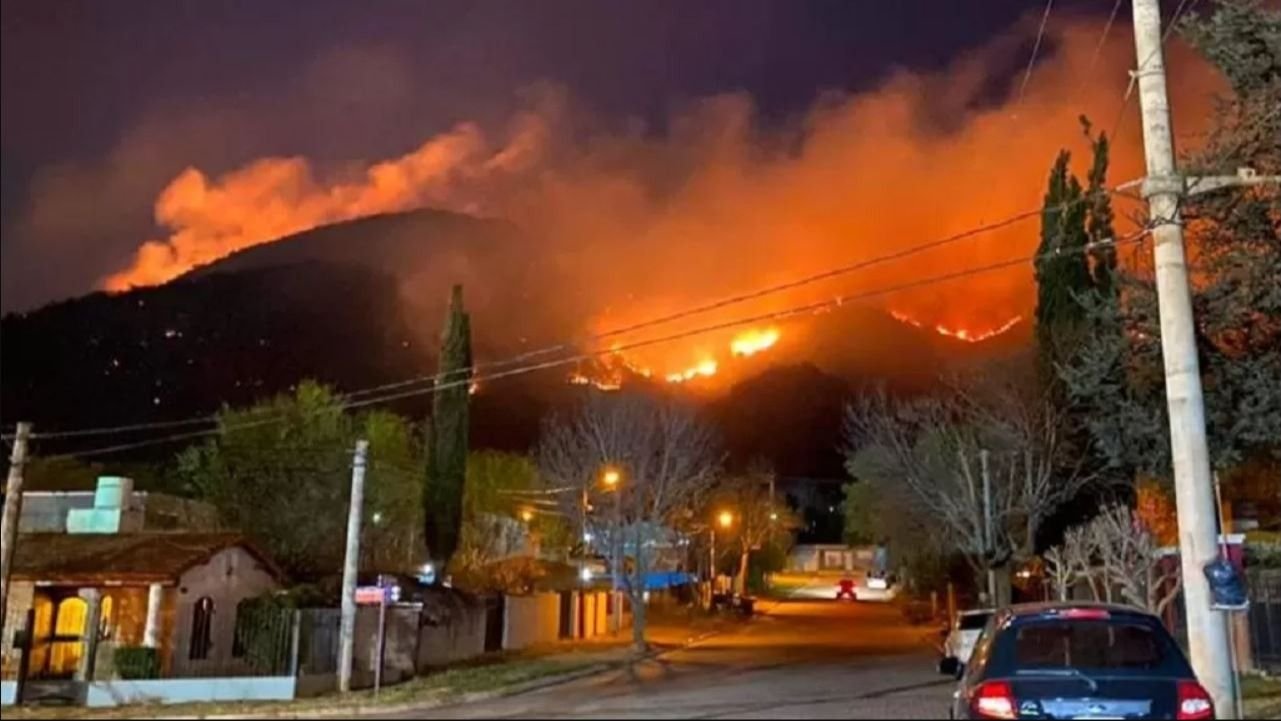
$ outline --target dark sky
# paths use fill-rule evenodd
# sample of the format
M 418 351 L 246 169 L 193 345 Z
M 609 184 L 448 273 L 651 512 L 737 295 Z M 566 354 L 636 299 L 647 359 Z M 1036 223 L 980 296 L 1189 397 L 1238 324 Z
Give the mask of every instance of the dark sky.
M 189 164 L 217 174 L 259 156 L 303 154 L 324 164 L 383 157 L 402 152 L 461 119 L 500 122 L 518 103 L 522 89 L 542 80 L 558 83 L 592 111 L 611 118 L 640 117 L 656 133 L 672 108 L 691 99 L 723 92 L 749 92 L 767 120 L 803 112 L 823 90 L 870 88 L 895 67 L 931 70 L 1045 6 L 1042 0 L 845 0 L 838 2 L 782 0 L 456 2 L 313 0 L 301 3 L 278 0 L 5 0 L 2 7 L 2 54 L 3 306 L 8 311 L 87 291 L 106 268 L 116 267 L 151 229 L 151 205 L 160 187 Z M 1056 12 L 1107 14 L 1109 1 L 1056 2 Z M 51 201 L 36 214 L 31 207 L 55 188 L 90 200 L 86 203 Z

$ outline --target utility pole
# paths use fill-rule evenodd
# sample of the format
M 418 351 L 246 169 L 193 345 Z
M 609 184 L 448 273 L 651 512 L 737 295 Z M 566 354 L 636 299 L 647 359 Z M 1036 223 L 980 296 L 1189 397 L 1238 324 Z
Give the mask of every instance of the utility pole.
M 1141 192 L 1148 201 L 1153 236 L 1155 266 L 1179 533 L 1182 580 L 1186 609 L 1187 634 L 1192 667 L 1214 700 L 1219 718 L 1239 718 L 1233 691 L 1235 685 L 1226 616 L 1212 609 L 1210 587 L 1202 569 L 1218 555 L 1215 503 L 1211 479 L 1203 397 L 1179 204 L 1186 191 L 1186 181 L 1176 170 L 1163 53 L 1159 0 L 1133 0 L 1134 32 L 1146 170 Z
M 360 549 L 360 541 L 363 507 L 364 484 L 368 447 L 367 440 L 360 440 L 356 443 L 353 460 L 351 488 L 346 544 L 346 552 L 342 580 L 341 612 L 338 679 L 339 692 L 346 693 L 350 691 L 354 652 L 354 635 L 357 609 L 355 595 Z
M 26 422 L 17 423 L 8 473 L 3 513 L 0 523 L 0 631 L 4 626 L 6 617 L 11 575 L 20 522 L 24 479 L 24 466 L 26 462 L 28 444 L 32 425 Z
M 984 542 L 985 560 L 987 567 L 986 577 L 987 583 L 988 605 L 994 608 L 999 605 L 996 593 L 996 584 L 995 573 L 992 567 L 993 549 L 991 486 L 989 466 L 989 453 L 988 449 L 981 449 L 980 454 L 981 475 L 983 484 Z

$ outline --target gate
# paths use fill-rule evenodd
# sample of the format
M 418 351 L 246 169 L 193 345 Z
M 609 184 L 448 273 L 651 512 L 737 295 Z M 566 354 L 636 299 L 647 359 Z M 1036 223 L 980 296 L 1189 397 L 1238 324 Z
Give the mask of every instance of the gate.
M 1250 598 L 1249 621 L 1250 633 L 1255 663 L 1260 667 L 1275 672 L 1281 670 L 1281 570 L 1273 569 L 1262 569 L 1248 573 L 1248 585 Z
M 575 637 L 574 618 L 574 599 L 575 593 L 572 591 L 563 591 L 559 594 L 560 598 L 559 609 L 559 639 L 571 639 Z
M 485 637 L 484 650 L 488 653 L 501 651 L 503 646 L 503 634 L 505 618 L 505 596 L 501 594 L 495 594 L 485 599 Z

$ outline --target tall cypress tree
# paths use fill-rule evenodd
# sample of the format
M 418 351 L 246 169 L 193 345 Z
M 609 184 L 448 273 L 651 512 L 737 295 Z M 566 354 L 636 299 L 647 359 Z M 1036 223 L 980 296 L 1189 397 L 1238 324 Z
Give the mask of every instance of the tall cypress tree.
M 425 488 L 423 496 L 425 504 L 425 535 L 430 555 L 443 569 L 457 548 L 460 534 L 463 495 L 469 446 L 469 414 L 471 367 L 470 318 L 464 310 L 461 286 L 454 286 L 442 336 L 437 387 L 433 400 L 432 416 L 427 427 Z
M 1111 204 L 1111 195 L 1107 187 L 1107 174 L 1110 158 L 1110 146 L 1106 133 L 1102 132 L 1096 137 L 1092 136 L 1090 123 L 1082 117 L 1085 133 L 1091 142 L 1093 157 L 1091 168 L 1087 180 L 1087 198 L 1088 216 L 1086 231 L 1090 243 L 1095 244 L 1115 240 L 1114 225 L 1115 216 Z M 1106 245 L 1095 246 L 1090 252 L 1093 287 L 1106 297 L 1111 298 L 1115 291 L 1115 277 L 1117 266 L 1117 254 L 1115 245 L 1110 242 Z
M 1088 241 L 1086 226 L 1087 204 L 1081 184 L 1069 169 L 1070 153 L 1065 150 L 1060 152 L 1050 174 L 1042 212 L 1041 240 L 1035 265 L 1035 275 L 1038 286 L 1036 314 L 1036 334 L 1042 360 L 1052 375 L 1052 368 L 1067 350 L 1063 344 L 1085 320 L 1084 310 L 1078 299 L 1079 295 L 1091 290 L 1093 283 L 1089 259 L 1083 251 Z

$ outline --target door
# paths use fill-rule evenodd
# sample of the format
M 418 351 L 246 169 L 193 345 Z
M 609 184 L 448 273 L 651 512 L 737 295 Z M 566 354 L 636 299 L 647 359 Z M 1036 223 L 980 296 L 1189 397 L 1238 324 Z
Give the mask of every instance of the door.
M 501 594 L 494 594 L 486 599 L 486 616 L 484 649 L 486 653 L 501 651 L 503 642 L 503 631 L 505 616 L 505 596 Z

